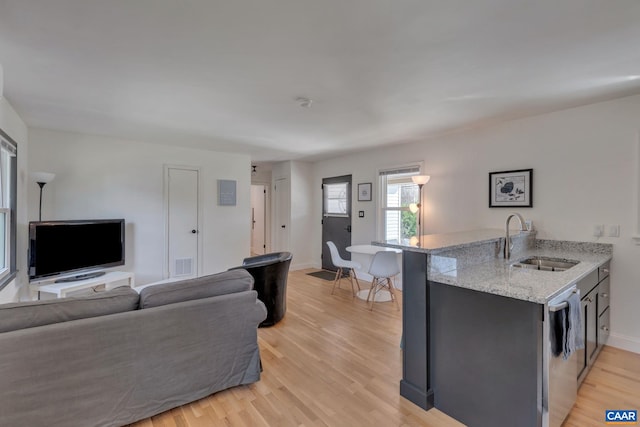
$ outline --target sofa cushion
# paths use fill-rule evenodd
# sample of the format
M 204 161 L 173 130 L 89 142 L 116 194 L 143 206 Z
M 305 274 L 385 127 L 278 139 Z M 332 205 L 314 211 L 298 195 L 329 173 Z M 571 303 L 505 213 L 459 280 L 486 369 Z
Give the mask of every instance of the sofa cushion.
M 87 296 L 14 303 L 0 305 L 0 332 L 6 332 L 80 319 L 136 310 L 139 303 L 139 294 L 130 287 L 124 286 L 102 292 L 97 292 Z
M 149 308 L 174 303 L 211 297 L 238 292 L 247 291 L 253 289 L 253 277 L 245 270 L 240 269 L 179 281 L 155 285 L 144 288 L 140 293 L 140 308 Z

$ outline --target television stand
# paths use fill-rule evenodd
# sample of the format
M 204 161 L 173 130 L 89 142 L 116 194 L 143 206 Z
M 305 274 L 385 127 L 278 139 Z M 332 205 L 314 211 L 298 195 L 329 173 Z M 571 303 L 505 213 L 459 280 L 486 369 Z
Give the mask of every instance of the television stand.
M 94 272 L 82 274 L 61 278 L 54 281 L 54 283 L 67 283 L 82 280 L 95 278 L 100 277 L 106 274 L 106 272 L 102 271 L 97 271 L 99 272 Z
M 85 278 L 69 281 L 60 281 L 60 279 L 45 279 L 34 281 L 29 283 L 30 292 L 33 300 L 38 299 L 44 294 L 49 295 L 53 295 L 57 298 L 63 298 L 76 291 L 84 290 L 93 288 L 96 291 L 100 291 L 112 289 L 116 287 L 123 286 L 134 287 L 134 273 L 121 271 L 108 271 L 97 277 Z

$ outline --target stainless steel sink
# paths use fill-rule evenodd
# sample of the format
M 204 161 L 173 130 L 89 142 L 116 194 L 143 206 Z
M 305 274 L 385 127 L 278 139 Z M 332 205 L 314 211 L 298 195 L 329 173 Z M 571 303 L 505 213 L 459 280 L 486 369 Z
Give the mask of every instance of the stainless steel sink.
M 518 261 L 512 264 L 513 267 L 539 270 L 546 271 L 564 271 L 580 263 L 577 261 L 555 258 L 535 257 L 531 257 L 526 259 Z

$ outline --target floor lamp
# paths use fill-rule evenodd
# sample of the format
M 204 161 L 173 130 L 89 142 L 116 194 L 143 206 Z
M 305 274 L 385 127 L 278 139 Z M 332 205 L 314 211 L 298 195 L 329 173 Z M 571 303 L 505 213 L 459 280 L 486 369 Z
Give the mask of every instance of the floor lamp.
M 44 185 L 45 185 L 53 180 L 55 176 L 55 174 L 47 172 L 32 172 L 32 178 L 36 181 L 40 188 L 39 205 L 39 221 L 43 220 L 42 219 L 42 197 L 43 189 Z
M 418 214 L 418 227 L 417 246 L 420 246 L 421 239 L 422 233 L 422 229 L 421 220 L 422 212 L 420 212 L 422 205 L 422 187 L 430 180 L 430 176 L 426 175 L 415 175 L 411 177 L 413 182 L 418 185 L 419 189 L 419 199 L 418 204 L 410 204 L 410 211 Z

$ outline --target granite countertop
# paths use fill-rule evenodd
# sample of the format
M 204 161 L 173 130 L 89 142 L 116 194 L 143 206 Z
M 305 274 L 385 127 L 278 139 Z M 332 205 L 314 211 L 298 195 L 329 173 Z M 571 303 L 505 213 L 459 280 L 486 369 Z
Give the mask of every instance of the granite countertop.
M 424 235 L 420 236 L 420 245 L 406 245 L 384 241 L 373 241 L 372 245 L 382 246 L 400 249 L 409 251 L 427 253 L 435 253 L 447 250 L 458 249 L 493 242 L 497 242 L 504 237 L 506 231 L 497 229 L 482 229 L 478 230 L 474 230 L 448 233 Z
M 433 255 L 431 257 L 428 278 L 433 281 L 479 291 L 541 304 L 547 303 L 553 298 L 590 273 L 604 263 L 611 259 L 611 253 L 595 253 L 579 250 L 567 250 L 551 248 L 525 250 L 509 262 L 501 258 L 490 261 L 464 267 L 460 269 L 455 268 L 455 258 Z M 543 271 L 512 267 L 513 263 L 532 256 L 536 256 L 578 261 L 578 264 L 562 272 Z
M 501 255 L 497 256 L 504 239 L 504 230 L 487 229 L 453 233 L 421 236 L 421 247 L 392 244 L 384 242 L 371 242 L 376 245 L 398 248 L 403 250 L 428 254 L 428 279 L 436 282 L 541 304 L 546 304 L 553 298 L 612 258 L 612 245 L 583 242 L 575 242 L 544 240 L 535 240 L 532 235 L 531 244 L 523 246 L 521 250 L 514 251 L 511 258 L 507 263 Z M 534 256 L 578 261 L 578 264 L 562 272 L 543 271 L 513 267 L 513 263 Z

